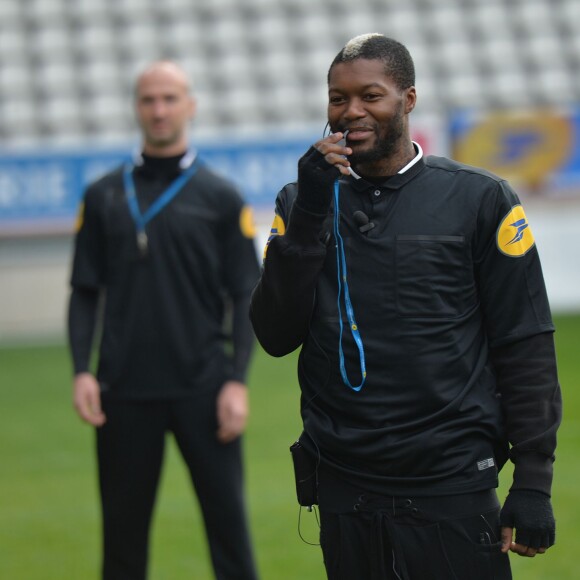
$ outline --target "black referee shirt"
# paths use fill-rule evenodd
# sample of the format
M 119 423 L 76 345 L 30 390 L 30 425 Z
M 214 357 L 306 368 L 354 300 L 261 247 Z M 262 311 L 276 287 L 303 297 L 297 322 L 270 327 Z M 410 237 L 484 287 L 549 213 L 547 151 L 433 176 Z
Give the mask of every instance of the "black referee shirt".
M 349 177 L 340 179 L 340 233 L 344 242 L 350 295 L 366 356 L 367 379 L 360 393 L 345 386 L 339 370 L 339 334 L 336 243 L 328 217 L 324 227 L 331 234 L 325 251 L 317 241 L 296 251 L 296 270 L 311 261 L 316 299 L 305 288 L 301 307 L 272 321 L 282 265 L 294 251 L 283 235 L 290 219 L 301 220 L 301 231 L 313 217 L 295 207 L 290 215 L 296 194 L 296 184 L 287 185 L 278 195 L 273 233 L 266 257 L 261 285 L 254 294 L 252 309 L 254 328 L 265 349 L 279 355 L 296 347 L 296 339 L 286 338 L 303 332 L 295 312 L 309 312 L 308 331 L 304 334 L 299 363 L 303 422 L 309 436 L 303 440 L 337 478 L 376 493 L 402 495 L 442 495 L 476 491 L 497 486 L 497 452 L 506 445 L 494 374 L 489 361 L 489 349 L 542 333 L 554 331 L 537 250 L 518 198 L 506 182 L 486 172 L 437 157 L 429 157 L 378 185 Z M 358 351 L 350 333 L 343 304 L 343 344 L 348 375 L 352 386 L 361 383 Z M 375 227 L 362 233 L 354 214 L 362 210 Z
M 251 213 L 232 184 L 214 173 L 199 160 L 199 167 L 180 192 L 146 226 L 148 249 L 146 255 L 140 254 L 136 239 L 136 227 L 128 206 L 120 167 L 87 188 L 76 244 L 71 283 L 74 288 L 104 289 L 106 293 L 103 330 L 97 375 L 104 390 L 117 396 L 134 397 L 168 397 L 211 388 L 232 377 L 234 370 L 224 348 L 224 315 L 228 298 L 249 294 L 259 275 Z M 166 162 L 149 158 L 132 172 L 142 214 L 179 174 L 178 158 Z

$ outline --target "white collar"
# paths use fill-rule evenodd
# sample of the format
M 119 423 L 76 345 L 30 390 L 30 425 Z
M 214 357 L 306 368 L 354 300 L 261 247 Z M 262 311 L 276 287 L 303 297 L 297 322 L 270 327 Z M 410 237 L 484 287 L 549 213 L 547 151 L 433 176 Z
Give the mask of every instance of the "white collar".
M 423 151 L 420 145 L 416 142 L 412 141 L 413 144 L 417 152 L 416 156 L 407 164 L 401 169 L 398 172 L 398 174 L 402 174 L 404 173 L 419 161 L 423 156 Z
M 401 169 L 396 173 L 403 174 L 420 160 L 423 156 L 423 151 L 420 145 L 416 142 L 412 141 L 413 144 L 417 153 L 415 157 Z M 349 171 L 351 175 L 356 179 L 361 179 L 361 176 L 356 173 L 350 166 Z
M 185 170 L 191 166 L 195 160 L 197 156 L 197 152 L 195 149 L 191 149 L 186 151 L 186 152 L 180 160 L 179 162 L 179 166 L 181 170 Z M 132 156 L 134 165 L 138 167 L 142 166 L 144 162 L 143 156 L 141 150 L 135 150 Z

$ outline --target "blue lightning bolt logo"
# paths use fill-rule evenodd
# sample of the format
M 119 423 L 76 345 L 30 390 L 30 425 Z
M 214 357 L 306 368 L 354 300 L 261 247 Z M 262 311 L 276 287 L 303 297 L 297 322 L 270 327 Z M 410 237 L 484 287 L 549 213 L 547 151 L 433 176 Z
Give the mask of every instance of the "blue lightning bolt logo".
M 516 258 L 524 256 L 535 244 L 533 233 L 521 204 L 517 204 L 510 209 L 501 222 L 496 234 L 496 242 L 498 250 L 502 253 L 507 256 Z
M 516 228 L 516 232 L 514 236 L 510 241 L 505 244 L 510 245 L 518 242 L 522 240 L 525 231 L 529 226 L 526 219 L 522 218 L 508 225 L 515 228 Z

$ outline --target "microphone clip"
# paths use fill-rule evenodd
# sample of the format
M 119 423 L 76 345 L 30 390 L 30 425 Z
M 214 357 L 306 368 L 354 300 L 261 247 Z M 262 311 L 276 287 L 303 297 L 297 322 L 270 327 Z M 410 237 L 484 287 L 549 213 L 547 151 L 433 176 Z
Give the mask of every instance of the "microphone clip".
M 353 213 L 353 218 L 358 227 L 359 231 L 362 233 L 366 233 L 375 227 L 375 225 L 364 212 L 358 210 Z
M 375 224 L 372 222 L 370 222 L 358 228 L 361 233 L 365 233 L 369 231 L 375 227 Z

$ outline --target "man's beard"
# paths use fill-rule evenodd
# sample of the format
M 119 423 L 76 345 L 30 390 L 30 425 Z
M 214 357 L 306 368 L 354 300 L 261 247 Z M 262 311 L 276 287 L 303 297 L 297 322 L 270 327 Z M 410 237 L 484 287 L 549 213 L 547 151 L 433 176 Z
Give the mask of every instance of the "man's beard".
M 156 147 L 160 147 L 160 148 L 172 146 L 179 141 L 181 135 L 180 131 L 172 130 L 169 132 L 159 134 L 152 130 L 145 128 L 144 130 L 147 142 Z
M 357 166 L 376 163 L 389 157 L 395 152 L 397 147 L 404 132 L 403 119 L 403 115 L 396 115 L 390 120 L 388 125 L 382 128 L 376 142 L 372 148 L 365 150 L 357 151 L 356 148 L 349 157 L 349 160 L 353 166 Z
M 175 144 L 178 140 L 177 136 L 173 134 L 165 137 L 159 137 L 148 135 L 147 142 L 154 146 L 162 148 L 165 147 L 169 147 Z

